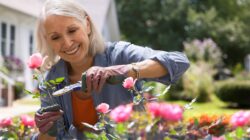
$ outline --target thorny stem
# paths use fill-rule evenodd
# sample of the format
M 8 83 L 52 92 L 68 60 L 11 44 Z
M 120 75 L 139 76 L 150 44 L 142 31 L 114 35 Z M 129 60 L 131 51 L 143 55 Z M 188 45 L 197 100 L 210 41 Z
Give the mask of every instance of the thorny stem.
M 37 71 L 41 77 L 42 79 L 42 83 L 43 83 L 47 82 L 45 80 L 45 78 L 43 74 L 38 67 Z M 50 99 L 53 104 L 55 104 L 55 103 L 51 94 L 50 90 L 48 90 L 49 99 Z
M 140 95 L 142 99 L 141 98 L 139 103 L 140 104 L 138 104 L 140 108 L 144 111 L 146 111 L 143 103 L 143 99 L 144 97 L 143 96 L 138 90 L 135 86 L 133 86 L 132 91 L 134 93 L 137 95 Z M 133 96 L 134 99 L 136 96 Z

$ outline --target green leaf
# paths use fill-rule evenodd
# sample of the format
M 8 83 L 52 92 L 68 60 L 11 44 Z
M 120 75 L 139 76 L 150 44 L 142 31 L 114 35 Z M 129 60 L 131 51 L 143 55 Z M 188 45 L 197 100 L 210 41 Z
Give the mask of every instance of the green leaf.
M 118 123 L 115 128 L 118 134 L 124 134 L 126 131 L 127 130 L 125 125 L 126 124 Z
M 230 133 L 226 133 L 225 136 L 226 140 L 234 140 L 234 139 L 231 135 Z
M 38 80 L 39 75 L 37 74 L 33 74 L 33 78 L 34 80 Z
M 55 82 L 58 84 L 59 84 L 64 81 L 65 78 L 63 77 L 58 77 L 60 78 L 56 78 Z
M 166 87 L 164 91 L 160 94 L 156 94 L 153 96 L 159 97 L 165 95 L 169 90 L 171 86 L 170 85 Z
M 55 80 L 51 80 L 48 82 L 54 85 L 56 85 L 56 81 Z
M 168 92 L 171 86 L 172 85 L 170 85 L 166 87 L 162 94 L 164 95 L 165 94 Z
M 84 133 L 86 137 L 86 138 L 96 140 L 98 137 L 98 135 L 94 133 L 88 132 L 84 132 Z
M 143 92 L 143 93 L 151 91 L 151 90 L 155 88 L 153 86 L 149 86 L 151 87 L 148 87 L 142 90 Z
M 53 86 L 48 82 L 47 81 L 45 82 L 44 83 L 47 88 L 51 88 Z
M 112 140 L 118 140 L 120 139 L 110 134 L 106 134 L 112 138 Z
M 24 93 L 27 94 L 33 95 L 33 93 L 25 89 L 24 88 Z
M 105 132 L 103 131 L 102 131 L 100 136 L 101 140 L 108 140 L 108 139 Z
M 244 129 L 243 131 L 242 127 L 238 127 L 235 131 L 236 137 L 240 139 L 244 136 Z
M 198 129 L 199 123 L 199 122 L 197 118 L 195 118 L 194 121 L 195 128 L 196 126 Z
M 176 130 L 172 129 L 171 128 L 169 133 L 172 135 L 176 135 L 177 134 Z
M 164 140 L 171 140 L 171 138 L 167 137 L 165 137 Z

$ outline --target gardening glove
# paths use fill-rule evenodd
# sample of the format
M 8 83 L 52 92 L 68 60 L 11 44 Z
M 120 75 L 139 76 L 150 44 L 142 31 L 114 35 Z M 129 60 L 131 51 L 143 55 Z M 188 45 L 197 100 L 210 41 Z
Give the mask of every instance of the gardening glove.
M 87 89 L 88 92 L 95 91 L 100 92 L 103 86 L 106 82 L 110 84 L 114 84 L 121 83 L 126 77 L 131 67 L 130 65 L 118 65 L 114 66 L 106 67 L 102 67 L 96 66 L 92 67 L 85 72 L 82 76 L 82 90 Z
M 41 133 L 48 133 L 50 136 L 55 137 L 57 135 L 57 131 L 56 122 L 62 115 L 63 113 L 61 109 L 60 111 L 60 106 L 57 104 L 49 106 L 40 108 L 35 115 L 35 121 L 36 125 Z

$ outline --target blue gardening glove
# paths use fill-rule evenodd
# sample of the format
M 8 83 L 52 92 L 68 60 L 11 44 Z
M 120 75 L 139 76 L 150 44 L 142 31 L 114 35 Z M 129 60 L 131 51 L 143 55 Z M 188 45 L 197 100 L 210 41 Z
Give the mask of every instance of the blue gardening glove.
M 127 65 L 115 65 L 117 66 L 103 67 L 95 66 L 88 69 L 82 76 L 82 90 L 87 89 L 88 93 L 89 92 L 93 91 L 100 92 L 103 86 L 106 82 L 111 84 L 115 84 L 120 83 L 124 80 L 128 73 L 131 68 L 131 66 Z
M 60 106 L 57 104 L 49 106 L 40 108 L 35 115 L 35 119 L 36 125 L 41 133 L 49 133 L 47 134 L 51 136 L 54 137 L 57 135 L 57 131 L 56 122 L 62 115 L 64 113 L 60 110 Z

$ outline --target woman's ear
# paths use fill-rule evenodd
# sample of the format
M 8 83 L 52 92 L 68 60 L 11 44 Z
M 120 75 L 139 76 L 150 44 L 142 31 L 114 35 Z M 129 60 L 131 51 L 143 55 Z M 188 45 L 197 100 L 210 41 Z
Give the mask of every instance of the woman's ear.
M 88 35 L 90 35 L 91 31 L 91 24 L 89 16 L 86 16 L 86 30 Z

